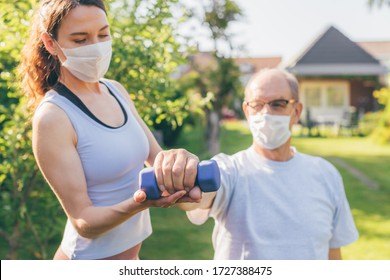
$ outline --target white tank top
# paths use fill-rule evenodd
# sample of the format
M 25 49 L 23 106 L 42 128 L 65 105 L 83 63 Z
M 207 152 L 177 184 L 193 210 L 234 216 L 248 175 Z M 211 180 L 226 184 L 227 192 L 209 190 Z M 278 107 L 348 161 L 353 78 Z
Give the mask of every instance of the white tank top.
M 108 126 L 98 120 L 73 93 L 62 85 L 62 92 L 68 90 L 67 94 L 78 103 L 78 107 L 67 98 L 54 91 L 47 92 L 41 104 L 48 102 L 55 104 L 67 114 L 76 132 L 78 141 L 77 148 L 85 174 L 88 194 L 94 206 L 108 206 L 116 204 L 133 196 L 134 192 L 139 188 L 139 173 L 142 169 L 149 153 L 149 145 L 147 137 L 139 124 L 131 112 L 126 98 L 107 80 L 102 80 L 121 107 L 125 118 L 124 125 L 115 128 Z M 94 239 L 85 238 L 79 235 L 69 220 L 67 221 L 61 247 L 65 254 L 72 259 L 96 259 L 112 256 L 131 248 L 146 239 L 152 232 L 149 210 L 144 210 L 123 223 Z

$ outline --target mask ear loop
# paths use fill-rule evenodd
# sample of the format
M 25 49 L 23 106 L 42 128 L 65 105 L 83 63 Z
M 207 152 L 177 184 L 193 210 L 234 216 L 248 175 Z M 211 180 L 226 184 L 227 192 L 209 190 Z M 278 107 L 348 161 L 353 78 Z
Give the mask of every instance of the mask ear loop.
M 56 53 L 53 49 L 53 55 L 56 56 L 61 63 L 62 64 L 66 61 L 66 57 L 62 48 L 59 44 L 57 40 L 53 37 L 53 35 L 46 31 L 45 33 L 51 38 L 62 52 L 64 57 L 65 57 L 65 61 L 63 62 L 62 62 L 60 57 L 57 52 Z

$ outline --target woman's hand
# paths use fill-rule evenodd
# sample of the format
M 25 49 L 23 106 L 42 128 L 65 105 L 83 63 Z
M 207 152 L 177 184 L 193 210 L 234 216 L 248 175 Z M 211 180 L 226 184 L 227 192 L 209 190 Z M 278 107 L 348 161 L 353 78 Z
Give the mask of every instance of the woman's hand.
M 199 203 L 201 199 L 202 195 L 201 191 L 199 187 L 195 187 L 188 193 L 184 190 L 178 191 L 170 195 L 167 191 L 163 192 L 161 198 L 154 200 L 148 200 L 145 192 L 141 190 L 138 190 L 134 193 L 133 198 L 135 202 L 145 205 L 148 209 L 150 207 L 169 208 L 173 206 L 177 203 Z

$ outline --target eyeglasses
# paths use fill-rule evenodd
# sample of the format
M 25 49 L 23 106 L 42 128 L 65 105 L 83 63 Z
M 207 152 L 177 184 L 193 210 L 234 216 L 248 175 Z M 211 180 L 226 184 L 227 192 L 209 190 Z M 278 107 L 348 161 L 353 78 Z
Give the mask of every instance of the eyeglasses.
M 267 102 L 262 102 L 257 100 L 251 101 L 245 101 L 245 104 L 253 109 L 254 111 L 259 112 L 263 109 L 265 105 L 268 105 L 272 113 L 284 113 L 286 108 L 287 108 L 288 104 L 296 102 L 296 100 L 292 99 L 288 100 L 284 99 L 277 99 Z

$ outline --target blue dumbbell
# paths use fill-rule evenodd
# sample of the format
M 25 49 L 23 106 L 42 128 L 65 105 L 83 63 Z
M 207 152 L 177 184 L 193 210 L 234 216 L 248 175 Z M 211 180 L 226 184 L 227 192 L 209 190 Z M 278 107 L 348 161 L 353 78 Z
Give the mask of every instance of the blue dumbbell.
M 220 186 L 220 173 L 219 168 L 215 160 L 204 160 L 199 163 L 197 169 L 197 174 L 195 184 L 195 186 L 199 186 L 202 192 L 213 192 L 218 190 Z M 144 191 L 146 194 L 147 199 L 157 199 L 161 196 L 154 173 L 153 167 L 149 167 L 142 170 L 139 177 L 140 189 Z

